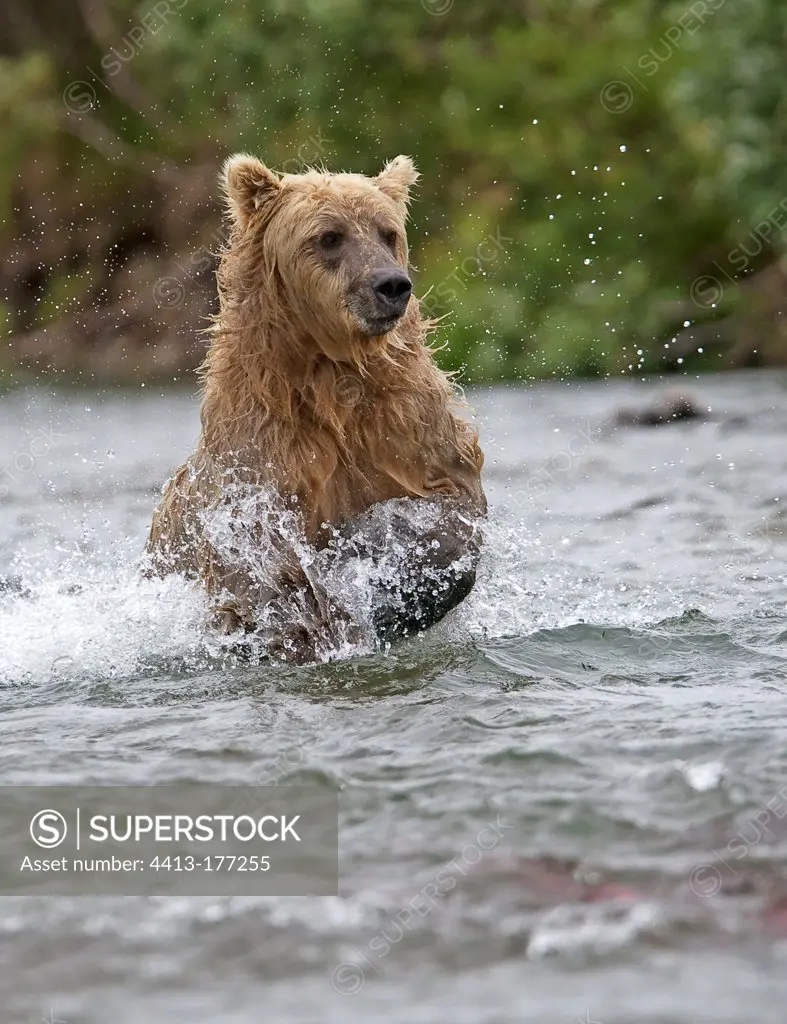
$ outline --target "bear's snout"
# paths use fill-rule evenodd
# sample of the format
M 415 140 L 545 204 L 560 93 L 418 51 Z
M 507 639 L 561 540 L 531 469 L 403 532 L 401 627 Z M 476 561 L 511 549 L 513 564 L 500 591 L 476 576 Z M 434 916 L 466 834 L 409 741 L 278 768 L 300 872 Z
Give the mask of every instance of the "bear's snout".
M 370 276 L 371 288 L 380 310 L 381 315 L 400 317 L 404 312 L 412 292 L 412 283 L 406 273 L 398 269 L 374 270 Z
M 351 289 L 348 305 L 362 333 L 369 337 L 380 337 L 392 331 L 405 313 L 412 293 L 412 283 L 406 272 L 398 266 L 378 267 L 360 277 L 355 288 Z

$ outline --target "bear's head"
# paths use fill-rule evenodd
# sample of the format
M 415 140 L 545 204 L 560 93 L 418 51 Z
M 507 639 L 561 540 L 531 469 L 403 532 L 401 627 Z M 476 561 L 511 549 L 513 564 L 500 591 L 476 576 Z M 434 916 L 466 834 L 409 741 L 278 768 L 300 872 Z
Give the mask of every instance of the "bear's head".
M 407 313 L 413 287 L 408 272 L 406 225 L 409 190 L 419 177 L 409 156 L 397 156 L 374 178 L 349 173 L 331 174 L 311 168 L 301 174 L 277 175 L 256 158 L 240 154 L 228 159 L 223 170 L 223 183 L 233 229 L 227 254 L 233 261 L 222 276 L 223 293 L 231 291 L 235 302 L 258 301 L 295 327 L 300 336 L 312 339 L 325 354 L 334 359 L 352 358 L 352 351 L 385 339 Z

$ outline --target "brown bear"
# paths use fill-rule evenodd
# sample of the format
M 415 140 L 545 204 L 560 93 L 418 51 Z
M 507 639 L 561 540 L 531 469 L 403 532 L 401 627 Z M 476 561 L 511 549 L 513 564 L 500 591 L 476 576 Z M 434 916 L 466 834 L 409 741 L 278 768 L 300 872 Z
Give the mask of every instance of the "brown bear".
M 426 341 L 433 325 L 420 314 L 408 272 L 406 225 L 410 188 L 419 178 L 409 157 L 397 156 L 375 177 L 315 170 L 279 176 L 250 155 L 237 155 L 225 162 L 222 177 L 231 228 L 218 270 L 219 307 L 202 373 L 201 435 L 195 453 L 165 486 L 162 502 L 154 515 L 147 548 L 153 572 L 179 572 L 204 584 L 223 629 L 259 632 L 272 655 L 298 663 L 318 657 L 342 642 L 369 638 L 387 641 L 429 626 L 462 600 L 473 585 L 480 544 L 478 523 L 487 510 L 480 475 L 483 459 L 476 432 L 459 414 L 461 403 L 450 378 L 437 367 Z M 388 577 L 378 572 L 375 603 L 366 626 L 348 607 L 347 565 L 359 559 L 372 567 L 387 564 Z M 342 570 L 345 576 L 344 596 L 324 580 Z

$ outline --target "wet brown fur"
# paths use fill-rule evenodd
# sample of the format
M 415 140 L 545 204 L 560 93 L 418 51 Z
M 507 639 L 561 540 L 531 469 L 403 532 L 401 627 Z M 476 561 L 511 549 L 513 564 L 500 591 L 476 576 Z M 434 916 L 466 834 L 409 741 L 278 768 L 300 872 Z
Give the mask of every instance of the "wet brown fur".
M 203 367 L 202 431 L 195 453 L 170 481 L 153 519 L 148 546 L 158 572 L 178 571 L 202 580 L 210 595 L 235 594 L 224 607 L 248 624 L 252 613 L 248 592 L 234 566 L 219 565 L 201 529 L 199 513 L 221 502 L 224 485 L 234 480 L 274 486 L 283 500 L 300 508 L 306 538 L 318 546 L 325 541 L 325 525 L 342 526 L 377 502 L 396 497 L 425 498 L 448 494 L 474 515 L 486 511 L 480 475 L 483 459 L 475 431 L 460 415 L 457 393 L 449 377 L 437 368 L 426 340 L 432 327 L 421 316 L 414 296 L 394 330 L 375 338 L 360 328 L 354 298 L 369 270 L 386 259 L 406 270 L 408 259 L 405 230 L 409 189 L 418 177 L 408 157 L 397 157 L 377 178 L 315 171 L 278 177 L 255 158 L 241 155 L 230 159 L 222 172 L 231 230 L 218 273 L 220 309 L 211 330 L 211 345 Z M 340 224 L 353 243 L 348 259 L 338 266 L 314 248 L 320 232 Z M 384 251 L 380 228 L 396 239 Z M 298 573 L 290 566 L 291 582 L 298 584 Z M 282 582 L 272 581 L 272 594 Z

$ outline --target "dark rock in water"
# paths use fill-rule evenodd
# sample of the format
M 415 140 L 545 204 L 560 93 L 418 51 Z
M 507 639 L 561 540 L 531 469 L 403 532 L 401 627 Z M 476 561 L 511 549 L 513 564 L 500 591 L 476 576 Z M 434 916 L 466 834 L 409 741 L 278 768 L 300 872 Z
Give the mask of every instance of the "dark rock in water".
M 656 400 L 652 405 L 641 410 L 623 409 L 618 412 L 615 418 L 615 424 L 621 426 L 659 426 L 679 421 L 692 420 L 706 421 L 713 418 L 706 409 L 701 408 L 690 396 L 679 392 L 667 392 Z

